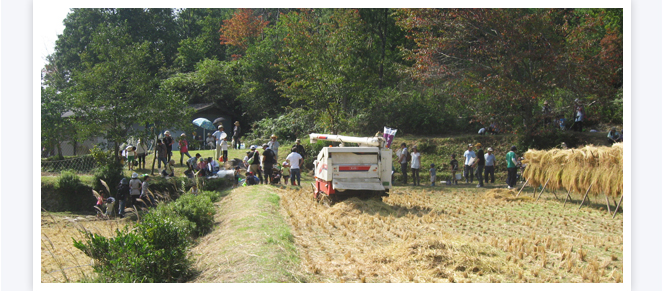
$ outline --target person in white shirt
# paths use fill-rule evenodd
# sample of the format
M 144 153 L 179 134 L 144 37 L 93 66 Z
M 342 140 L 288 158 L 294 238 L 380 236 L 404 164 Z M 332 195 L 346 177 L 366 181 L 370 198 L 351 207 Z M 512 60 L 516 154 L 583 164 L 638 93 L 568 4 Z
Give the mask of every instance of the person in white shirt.
M 464 166 L 464 174 L 466 181 L 466 183 L 472 183 L 473 181 L 474 175 L 472 170 L 472 166 L 474 161 L 475 158 L 476 160 L 476 155 L 474 151 L 472 149 L 472 144 L 468 144 L 468 149 L 464 154 L 465 159 Z
M 493 153 L 493 148 L 489 147 L 486 154 L 485 155 L 485 164 L 484 177 L 485 183 L 489 183 L 489 174 L 490 176 L 490 183 L 494 183 L 495 179 L 494 174 L 494 168 L 496 159 Z
M 136 146 L 136 151 L 138 163 L 138 168 L 140 169 L 144 169 L 145 168 L 146 158 L 145 160 L 148 151 L 146 143 L 141 140 L 143 139 L 139 139 Z
M 222 149 L 221 145 L 223 140 L 227 137 L 227 135 L 223 130 L 223 125 L 218 125 L 218 130 L 213 133 L 212 136 L 214 137 L 216 148 L 215 155 L 214 159 L 218 161 L 221 154 Z
M 292 150 L 291 148 L 291 152 L 286 158 L 286 159 L 289 163 L 291 166 L 290 170 L 292 185 L 295 185 L 295 177 L 297 180 L 297 185 L 300 186 L 301 175 L 300 168 L 303 162 L 303 157 L 293 148 Z
M 411 165 L 413 182 L 414 186 L 420 185 L 420 178 L 419 174 L 421 165 L 421 153 L 417 151 L 417 147 L 416 145 L 412 147 L 413 152 L 411 154 Z
M 215 160 L 214 161 L 211 157 L 209 158 L 208 159 L 208 169 L 212 175 L 214 175 L 219 171 L 220 167 L 219 163 Z
M 214 142 L 214 137 L 211 136 L 211 133 L 208 133 L 208 135 L 205 141 L 207 145 L 207 148 L 211 149 L 215 147 Z

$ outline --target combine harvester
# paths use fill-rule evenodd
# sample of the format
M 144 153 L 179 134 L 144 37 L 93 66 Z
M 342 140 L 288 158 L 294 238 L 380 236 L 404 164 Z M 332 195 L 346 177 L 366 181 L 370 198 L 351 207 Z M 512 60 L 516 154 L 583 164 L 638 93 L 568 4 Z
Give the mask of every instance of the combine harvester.
M 313 133 L 309 135 L 311 143 L 315 143 L 319 140 L 323 140 L 342 143 L 337 147 L 326 147 L 321 150 L 314 162 L 315 172 L 315 180 L 312 184 L 315 198 L 322 200 L 329 200 L 333 203 L 339 201 L 342 197 L 351 196 L 387 196 L 392 185 L 391 181 L 392 169 L 392 150 L 385 147 L 386 141 L 381 137 L 354 137 Z M 345 143 L 354 143 L 359 145 L 346 147 Z

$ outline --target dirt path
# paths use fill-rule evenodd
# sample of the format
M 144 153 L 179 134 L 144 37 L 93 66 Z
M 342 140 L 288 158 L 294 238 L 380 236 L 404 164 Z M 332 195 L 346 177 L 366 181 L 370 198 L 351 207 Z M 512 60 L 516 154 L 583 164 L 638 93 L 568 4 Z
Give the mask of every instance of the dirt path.
M 297 282 L 306 281 L 305 276 L 301 271 L 299 259 L 288 227 L 278 212 L 279 208 L 279 196 L 273 192 L 277 189 L 269 186 L 253 186 L 235 189 L 221 201 L 216 204 L 218 210 L 215 219 L 217 226 L 213 232 L 203 237 L 191 251 L 194 262 L 194 269 L 201 271 L 191 282 L 219 283 L 224 282 Z

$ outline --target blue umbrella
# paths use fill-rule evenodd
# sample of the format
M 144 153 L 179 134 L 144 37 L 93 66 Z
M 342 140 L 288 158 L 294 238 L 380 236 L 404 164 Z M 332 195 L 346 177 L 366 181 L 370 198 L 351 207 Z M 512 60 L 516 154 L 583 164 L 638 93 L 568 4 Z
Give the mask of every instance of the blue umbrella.
M 215 126 L 212 123 L 212 122 L 205 118 L 198 118 L 194 120 L 193 119 L 193 124 L 204 129 L 210 130 L 211 131 L 216 130 Z

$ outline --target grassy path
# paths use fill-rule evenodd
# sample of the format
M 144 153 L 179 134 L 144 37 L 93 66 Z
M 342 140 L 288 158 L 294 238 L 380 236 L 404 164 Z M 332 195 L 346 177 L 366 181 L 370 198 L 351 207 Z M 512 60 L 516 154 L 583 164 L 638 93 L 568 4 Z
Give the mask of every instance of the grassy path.
M 305 274 L 300 269 L 300 262 L 292 235 L 287 224 L 279 213 L 279 202 L 280 198 L 276 193 L 276 188 L 269 186 L 254 186 L 235 189 L 220 202 L 216 204 L 219 210 L 215 220 L 218 225 L 214 231 L 202 238 L 191 251 L 194 261 L 194 268 L 201 271 L 191 282 L 206 282 L 210 283 L 227 282 L 303 282 L 308 281 Z

